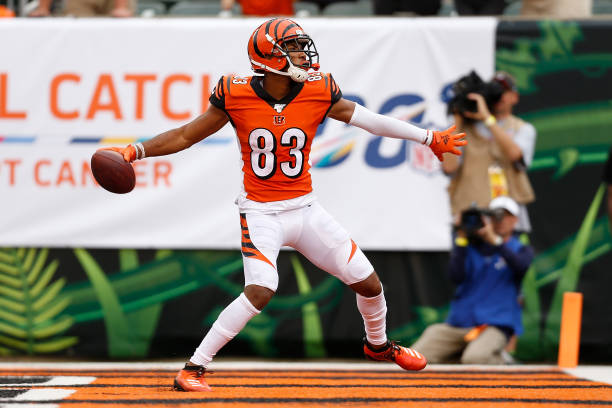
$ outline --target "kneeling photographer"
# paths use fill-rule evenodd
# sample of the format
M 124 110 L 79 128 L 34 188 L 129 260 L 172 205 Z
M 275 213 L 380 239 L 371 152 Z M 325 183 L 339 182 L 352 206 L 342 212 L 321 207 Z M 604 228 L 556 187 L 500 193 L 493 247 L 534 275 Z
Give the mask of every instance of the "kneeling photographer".
M 503 354 L 510 337 L 522 334 L 521 311 L 518 299 L 521 282 L 534 257 L 533 248 L 521 243 L 514 233 L 520 206 L 509 197 L 498 197 L 493 199 L 487 209 L 470 208 L 462 214 L 450 259 L 449 270 L 450 278 L 457 286 L 446 323 L 429 326 L 414 345 L 432 363 L 445 363 L 459 361 L 466 364 L 502 364 L 506 362 Z
M 535 146 L 536 132 L 533 126 L 512 114 L 513 109 L 520 99 L 514 80 L 506 73 L 498 72 L 489 83 L 484 81 L 473 71 L 468 75 L 464 76 L 453 84 L 453 97 L 448 104 L 448 112 L 453 115 L 458 131 L 465 132 L 468 143 L 463 149 L 463 155 L 454 157 L 445 156 L 442 166 L 443 172 L 451 177 L 449 191 L 452 213 L 456 224 L 460 214 L 474 202 L 480 207 L 486 207 L 493 197 L 508 195 L 520 204 L 520 210 L 517 231 L 530 233 L 531 227 L 525 205 L 533 201 L 535 196 L 527 175 L 527 169 L 532 160 Z

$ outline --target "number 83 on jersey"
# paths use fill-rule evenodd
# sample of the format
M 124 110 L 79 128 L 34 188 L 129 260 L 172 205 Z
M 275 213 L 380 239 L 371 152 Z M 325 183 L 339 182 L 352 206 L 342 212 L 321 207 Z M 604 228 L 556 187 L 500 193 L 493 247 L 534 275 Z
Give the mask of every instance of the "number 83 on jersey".
M 258 177 L 262 179 L 267 179 L 273 176 L 277 169 L 277 152 L 278 148 L 276 139 L 271 131 L 265 128 L 255 128 L 249 135 L 249 142 L 251 150 L 250 157 L 252 171 Z M 307 140 L 306 134 L 300 128 L 289 128 L 284 131 L 280 138 L 280 145 L 289 149 L 290 160 L 280 162 L 278 167 L 283 174 L 290 178 L 298 178 L 302 173 L 304 166 L 305 159 L 303 150 L 306 144 Z

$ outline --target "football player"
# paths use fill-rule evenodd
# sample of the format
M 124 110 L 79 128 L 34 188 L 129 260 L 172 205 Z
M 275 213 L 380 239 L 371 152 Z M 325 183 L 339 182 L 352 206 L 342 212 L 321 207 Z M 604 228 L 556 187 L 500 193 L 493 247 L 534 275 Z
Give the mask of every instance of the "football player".
M 364 352 L 369 359 L 394 362 L 406 370 L 422 370 L 427 359 L 416 351 L 396 344 L 386 337 L 386 303 L 381 283 L 372 265 L 346 231 L 318 203 L 312 192 L 309 158 L 312 142 L 319 124 L 328 117 L 362 128 L 375 135 L 410 140 L 427 145 L 440 160 L 445 152 L 461 154 L 456 147 L 464 145 L 463 134 L 453 134 L 454 126 L 442 132 L 422 129 L 405 122 L 376 113 L 345 99 L 331 74 L 319 72 L 318 53 L 312 40 L 296 22 L 286 18 L 274 18 L 257 27 L 248 40 L 248 56 L 256 75 L 247 77 L 223 76 L 212 93 L 208 110 L 188 124 L 161 134 L 149 140 L 122 148 L 110 148 L 121 153 L 128 162 L 148 157 L 166 155 L 184 150 L 219 130 L 229 121 L 234 128 L 239 141 L 243 175 L 243 188 L 237 200 L 240 216 L 245 282 L 244 292 L 222 311 L 188 362 L 175 379 L 174 386 L 179 391 L 210 391 L 204 377 L 205 369 L 218 351 L 242 330 L 248 321 L 259 313 L 272 298 L 278 286 L 277 257 L 281 246 L 293 247 L 320 268 L 335 276 L 356 292 L 357 307 L 363 318 L 365 327 Z

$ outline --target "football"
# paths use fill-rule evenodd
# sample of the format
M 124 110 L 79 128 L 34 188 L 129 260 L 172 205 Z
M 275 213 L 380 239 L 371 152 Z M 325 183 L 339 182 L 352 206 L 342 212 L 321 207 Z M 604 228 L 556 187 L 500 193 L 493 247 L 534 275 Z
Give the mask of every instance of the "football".
M 99 150 L 92 155 L 91 162 L 91 169 L 95 179 L 99 185 L 108 191 L 119 194 L 124 194 L 132 191 L 135 186 L 135 173 L 131 164 L 125 161 L 120 153 L 110 150 Z

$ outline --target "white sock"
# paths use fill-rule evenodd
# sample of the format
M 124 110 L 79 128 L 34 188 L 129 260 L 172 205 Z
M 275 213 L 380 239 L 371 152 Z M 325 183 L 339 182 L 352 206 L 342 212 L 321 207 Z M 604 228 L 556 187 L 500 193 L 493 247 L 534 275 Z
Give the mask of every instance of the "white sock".
M 379 295 L 369 298 L 356 294 L 358 309 L 363 317 L 367 341 L 372 345 L 377 346 L 385 344 L 387 341 L 386 330 L 386 316 L 387 308 L 383 290 Z
M 220 349 L 238 334 L 251 318 L 260 313 L 261 311 L 254 307 L 245 295 L 241 293 L 242 294 L 223 310 L 190 359 L 192 363 L 206 367 Z

